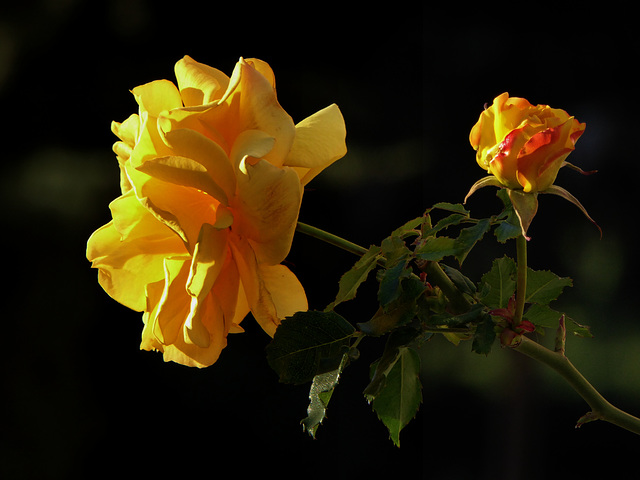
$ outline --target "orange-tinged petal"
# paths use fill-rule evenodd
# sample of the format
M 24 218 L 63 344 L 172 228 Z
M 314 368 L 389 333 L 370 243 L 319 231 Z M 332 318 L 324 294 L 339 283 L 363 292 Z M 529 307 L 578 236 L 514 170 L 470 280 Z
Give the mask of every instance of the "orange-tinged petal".
M 227 243 L 228 229 L 218 229 L 209 224 L 203 224 L 200 233 L 193 255 L 193 259 L 188 279 L 186 285 L 187 292 L 194 297 L 200 299 L 210 291 L 218 277 L 227 258 L 228 248 Z
M 168 345 L 175 342 L 181 337 L 183 324 L 190 310 L 190 298 L 185 289 L 186 282 L 188 277 L 191 260 L 190 256 L 180 256 L 178 257 L 166 257 L 164 261 L 164 269 L 165 279 L 163 293 L 155 309 L 153 317 L 153 333 L 161 344 Z
M 204 105 L 218 100 L 226 90 L 230 79 L 227 75 L 216 69 L 195 61 L 190 56 L 186 56 L 175 64 L 175 72 L 182 100 L 186 107 Z
M 231 320 L 229 328 L 229 333 L 241 333 L 245 330 L 239 325 L 246 317 L 250 312 L 250 308 L 243 285 L 239 283 L 239 286 L 236 298 L 235 309 L 234 315 Z
M 166 279 L 147 286 L 148 303 L 147 312 L 143 317 L 145 323 L 140 349 L 161 351 L 165 361 L 171 361 L 185 365 L 201 368 L 215 363 L 226 344 L 226 336 L 230 331 L 241 331 L 241 328 L 232 324 L 236 314 L 239 289 L 239 275 L 234 262 L 230 261 L 225 262 L 219 277 L 220 281 L 215 283 L 214 288 L 197 301 L 180 287 L 187 277 L 189 257 L 167 258 L 166 267 Z
M 230 242 L 235 261 L 251 312 L 258 323 L 266 333 L 272 336 L 282 319 L 298 311 L 307 309 L 307 302 L 304 290 L 294 274 L 284 266 L 278 265 L 259 265 L 251 245 L 244 239 L 234 236 L 234 241 Z
M 235 174 L 231 161 L 222 147 L 218 144 L 198 131 L 187 129 L 177 129 L 165 133 L 165 139 L 175 154 L 192 159 L 202 165 L 208 174 L 223 190 L 228 199 L 235 193 Z
M 136 195 L 141 204 L 150 211 L 153 215 L 179 235 L 188 247 L 189 251 L 193 250 L 203 223 L 216 224 L 217 218 L 217 208 L 220 204 L 210 195 L 194 188 L 174 184 L 152 177 L 138 170 L 128 168 L 127 172 L 130 178 L 135 178 L 134 185 L 143 185 L 139 188 L 136 187 Z M 142 176 L 148 177 L 146 181 L 141 180 L 136 176 Z
M 346 135 L 346 129 L 343 117 L 337 105 L 333 104 L 307 118 L 296 125 L 296 133 L 293 145 L 284 164 L 293 167 L 303 167 L 298 170 L 302 184 L 306 184 L 328 166 L 345 155 L 347 150 L 345 141 Z
M 233 167 L 236 172 L 240 168 L 241 163 L 246 157 L 250 157 L 254 159 L 260 159 L 267 155 L 272 150 L 275 143 L 275 139 L 265 132 L 258 130 L 246 130 L 237 137 L 233 145 L 230 156 Z
M 225 104 L 221 105 L 214 103 L 203 106 L 179 108 L 163 112 L 158 118 L 158 124 L 159 128 L 165 135 L 165 140 L 167 132 L 182 130 L 192 130 L 200 133 L 220 146 L 224 151 L 228 153 L 230 148 L 227 141 L 228 131 L 233 129 L 233 122 L 225 115 L 227 107 Z M 233 138 L 238 134 L 234 132 Z
M 145 162 L 141 165 L 137 167 L 137 169 L 159 180 L 173 184 L 196 189 L 206 193 L 221 203 L 227 205 L 228 199 L 226 192 L 212 177 L 203 165 L 189 158 L 180 156 L 169 156 L 165 157 L 156 157 Z
M 288 167 L 278 168 L 262 159 L 253 164 L 246 159 L 241 163 L 238 173 L 238 192 L 231 207 L 234 213 L 234 231 L 251 242 L 260 263 L 275 264 L 280 263 L 288 254 L 295 231 L 302 195 L 302 188 L 296 172 Z
M 225 333 L 239 333 L 244 331 L 239 325 L 250 311 L 244 290 L 241 284 L 238 269 L 230 249 L 229 248 L 228 253 L 227 261 L 224 262 L 223 267 L 211 291 L 218 301 L 224 314 Z
M 255 58 L 248 58 L 244 60 L 247 64 L 251 66 L 265 78 L 269 83 L 274 90 L 276 86 L 274 72 L 268 63 L 262 60 Z
M 559 171 L 568 155 L 574 150 L 574 143 L 570 138 L 573 122 L 570 120 L 557 127 L 545 129 L 531 137 L 525 144 L 521 150 L 518 159 L 518 179 L 525 192 L 538 191 L 544 190 L 553 184 Z
M 248 130 L 261 130 L 275 139 L 274 147 L 264 158 L 277 166 L 282 166 L 283 162 L 291 148 L 295 135 L 295 126 L 292 119 L 280 105 L 277 100 L 275 90 L 272 85 L 270 79 L 265 78 L 258 70 L 241 58 L 233 72 L 228 89 L 220 102 L 224 102 L 227 106 L 223 113 L 228 124 L 226 138 L 232 143 L 241 132 Z
M 206 330 L 210 335 L 208 345 L 203 348 L 194 343 L 186 343 L 184 334 L 185 321 L 190 311 L 191 305 L 191 298 L 184 289 L 184 285 L 189 269 L 189 257 L 168 258 L 166 262 L 166 278 L 164 282 L 161 295 L 158 300 L 158 284 L 151 285 L 148 289 L 150 301 L 149 307 L 153 306 L 152 302 L 157 301 L 155 308 L 149 308 L 150 313 L 145 316 L 145 327 L 140 348 L 149 350 L 154 349 L 162 351 L 164 360 L 201 368 L 213 364 L 218 358 L 226 343 L 226 338 L 220 305 L 212 295 L 205 297 L 200 305 L 199 315 L 210 320 Z M 209 332 L 208 328 L 218 327 L 215 331 Z
M 490 159 L 488 163 L 489 171 L 505 185 L 511 188 L 519 188 L 517 173 L 517 156 L 524 140 L 520 129 L 516 129 L 511 131 L 497 147 L 488 151 Z
M 308 304 L 306 295 L 303 287 L 295 275 L 285 265 L 260 265 L 258 274 L 262 279 L 265 288 L 269 293 L 275 306 L 276 314 L 279 319 L 283 319 L 290 316 L 299 311 L 304 311 L 308 310 Z M 272 337 L 275 332 L 271 323 L 268 323 L 265 331 Z

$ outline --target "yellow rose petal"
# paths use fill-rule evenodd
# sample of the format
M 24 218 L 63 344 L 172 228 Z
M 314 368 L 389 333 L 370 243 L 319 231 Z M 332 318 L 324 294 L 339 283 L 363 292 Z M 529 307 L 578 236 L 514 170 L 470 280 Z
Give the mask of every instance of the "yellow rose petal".
M 167 80 L 158 80 L 134 88 L 132 92 L 142 111 L 147 112 L 154 117 L 159 116 L 162 111 L 183 107 L 182 100 L 179 90 L 173 83 Z
M 283 164 L 294 167 L 304 167 L 298 172 L 301 172 L 301 183 L 306 184 L 328 166 L 345 155 L 347 150 L 345 142 L 346 130 L 343 117 L 338 107 L 334 104 L 314 114 L 296 125 L 296 132 L 294 142 L 287 158 Z
M 258 70 L 241 58 L 233 72 L 228 89 L 220 102 L 227 105 L 225 116 L 229 119 L 233 119 L 233 131 L 229 131 L 229 136 L 236 136 L 245 130 L 261 130 L 275 139 L 274 147 L 264 158 L 277 166 L 282 166 L 285 158 L 291 148 L 295 135 L 295 126 L 292 119 L 277 101 L 276 93 L 269 79 L 265 78 Z
M 165 133 L 165 139 L 177 156 L 178 155 L 190 158 L 203 166 L 209 175 L 224 191 L 227 198 L 231 197 L 235 192 L 235 174 L 231 161 L 221 146 L 204 135 L 197 131 L 189 129 L 178 129 Z
M 197 298 L 201 298 L 211 290 L 227 258 L 228 249 L 227 244 L 228 229 L 220 230 L 209 224 L 203 224 L 200 233 L 193 255 L 193 259 L 189 276 L 186 285 L 187 292 L 191 295 Z
M 140 219 L 135 219 L 125 228 L 127 221 L 123 218 L 126 204 L 135 205 L 131 198 L 125 198 L 112 203 L 115 219 L 92 234 L 87 243 L 87 257 L 92 263 L 92 267 L 99 269 L 98 279 L 101 286 L 114 299 L 133 310 L 140 311 L 145 310 L 145 285 L 160 280 L 164 275 L 163 261 L 166 256 L 185 252 L 184 244 L 179 237 L 155 219 L 150 213 L 143 209 Z
M 136 168 L 139 170 L 159 180 L 181 186 L 197 189 L 210 195 L 221 203 L 227 205 L 228 203 L 228 198 L 224 189 L 216 183 L 203 165 L 189 158 L 178 156 L 170 156 L 166 157 L 158 157 L 148 160 Z
M 168 228 L 148 211 L 137 199 L 134 192 L 130 191 L 114 200 L 109 204 L 109 208 L 112 214 L 114 226 L 121 235 L 121 240 L 129 240 L 141 237 L 146 237 L 151 238 L 158 237 L 162 238 L 170 236 L 173 233 Z
M 296 172 L 287 167 L 282 169 L 274 166 L 264 160 L 259 160 L 253 165 L 246 158 L 241 164 L 238 174 L 238 192 L 231 207 L 234 212 L 234 231 L 248 239 L 254 247 L 259 263 L 276 264 L 284 260 L 289 251 L 296 226 L 302 195 L 302 188 Z
M 272 150 L 275 143 L 275 139 L 265 132 L 258 130 L 246 130 L 239 135 L 235 140 L 230 156 L 232 164 L 235 170 L 240 169 L 240 163 L 247 157 L 251 157 L 255 159 L 260 159 L 267 155 Z
M 153 332 L 160 343 L 167 345 L 174 343 L 181 334 L 183 324 L 189 313 L 191 297 L 186 292 L 185 285 L 188 277 L 191 260 L 190 256 L 181 256 L 177 257 L 165 257 L 164 264 L 165 283 L 162 296 L 157 306 L 155 313 Z
M 230 79 L 227 75 L 216 69 L 195 61 L 190 56 L 186 56 L 175 64 L 175 72 L 180 92 L 185 107 L 204 105 L 219 99 L 226 90 Z
M 242 285 L 246 298 L 247 304 L 255 319 L 265 331 L 275 331 L 275 329 L 280 322 L 274 305 L 269 293 L 265 288 L 264 283 L 258 273 L 258 264 L 256 258 L 255 253 L 246 239 L 233 234 L 233 240 L 230 244 L 234 260 L 237 266 Z
M 217 220 L 216 208 L 219 204 L 212 196 L 194 188 L 173 184 L 150 176 L 135 193 L 139 200 L 153 215 L 179 235 L 188 247 L 189 251 L 193 251 L 201 228 L 203 223 L 215 224 Z M 141 175 L 147 175 L 142 172 L 136 171 Z
M 299 311 L 304 311 L 308 310 L 308 304 L 306 295 L 303 287 L 293 272 L 283 265 L 276 265 L 270 266 L 264 265 L 259 267 L 258 275 L 261 277 L 265 290 L 268 291 L 275 306 L 277 317 L 281 320 L 294 314 Z M 265 331 L 272 337 L 276 330 L 270 330 L 272 324 L 267 324 L 269 328 Z

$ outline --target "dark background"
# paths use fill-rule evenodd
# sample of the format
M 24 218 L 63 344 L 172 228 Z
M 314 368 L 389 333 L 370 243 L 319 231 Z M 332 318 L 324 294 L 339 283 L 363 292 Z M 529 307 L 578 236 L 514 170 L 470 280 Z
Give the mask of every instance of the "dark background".
M 410 6 L 407 2 L 361 7 L 324 3 L 230 7 L 227 2 L 51 1 L 16 2 L 0 12 L 0 103 L 2 110 L 2 178 L 5 274 L 3 293 L 0 442 L 0 478 L 72 479 L 125 474 L 152 476 L 180 473 L 181 478 L 276 476 L 280 478 L 364 478 L 501 479 L 578 478 L 595 471 L 627 472 L 636 465 L 639 437 L 601 422 L 574 429 L 575 421 L 588 410 L 583 401 L 555 376 L 517 354 L 496 348 L 488 358 L 472 354 L 468 343 L 457 347 L 436 339 L 422 349 L 424 401 L 418 417 L 403 431 L 399 450 L 362 397 L 369 364 L 381 352 L 379 343 L 362 344 L 362 358 L 346 370 L 315 442 L 300 429 L 309 388 L 280 385 L 263 357 L 267 336 L 247 317 L 245 334 L 232 336 L 218 364 L 202 371 L 163 362 L 160 354 L 139 351 L 141 315 L 116 304 L 101 290 L 84 256 L 88 236 L 111 218 L 106 205 L 120 193 L 110 122 L 123 120 L 137 109 L 129 89 L 148 81 L 173 77 L 173 64 L 185 54 L 230 74 L 239 56 L 265 59 L 275 70 L 280 102 L 296 122 L 335 101 L 341 108 L 347 123 L 349 154 L 308 186 L 300 219 L 365 245 L 379 242 L 390 231 L 437 201 L 459 202 L 483 172 L 476 164 L 467 136 L 485 103 L 504 91 L 569 111 L 588 126 L 569 161 L 600 173 L 586 178 L 566 170 L 557 181 L 577 196 L 604 230 L 603 239 L 575 207 L 556 197 L 544 196 L 531 230 L 530 266 L 574 278 L 574 285 L 555 306 L 593 328 L 594 340 L 569 339 L 568 355 L 613 404 L 640 414 L 640 331 L 635 305 L 637 156 L 637 37 L 623 10 L 610 20 L 602 10 L 562 13 L 556 4 L 523 13 L 485 6 L 478 13 L 463 7 Z M 288 263 L 306 287 L 312 308 L 323 308 L 336 295 L 338 278 L 356 259 L 310 238 L 296 237 Z M 500 245 L 488 236 L 466 260 L 469 275 L 477 280 L 497 255 L 514 255 L 513 245 Z M 373 283 L 340 311 L 355 323 L 372 314 Z M 468 203 L 474 214 L 494 213 L 500 204 L 490 189 L 479 191 Z

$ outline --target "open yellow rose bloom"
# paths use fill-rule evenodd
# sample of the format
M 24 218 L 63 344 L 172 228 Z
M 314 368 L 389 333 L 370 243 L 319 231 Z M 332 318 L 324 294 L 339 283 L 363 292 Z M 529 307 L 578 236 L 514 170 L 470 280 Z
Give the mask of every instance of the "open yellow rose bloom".
M 167 80 L 159 80 L 132 89 L 140 110 L 121 123 L 112 123 L 112 130 L 120 139 L 114 146 L 121 172 L 121 195 L 110 204 L 113 220 L 93 233 L 87 244 L 87 257 L 99 271 L 99 283 L 112 298 L 134 310 L 144 312 L 141 349 L 162 351 L 166 360 L 200 368 L 215 363 L 226 344 L 227 333 L 243 331 L 239 324 L 250 311 L 267 334 L 273 335 L 282 318 L 308 308 L 305 291 L 293 273 L 281 263 L 290 251 L 305 185 L 322 170 L 346 154 L 344 117 L 334 104 L 295 124 L 276 99 L 274 74 L 268 64 L 258 59 L 240 59 L 230 76 L 185 56 L 175 66 L 177 85 Z

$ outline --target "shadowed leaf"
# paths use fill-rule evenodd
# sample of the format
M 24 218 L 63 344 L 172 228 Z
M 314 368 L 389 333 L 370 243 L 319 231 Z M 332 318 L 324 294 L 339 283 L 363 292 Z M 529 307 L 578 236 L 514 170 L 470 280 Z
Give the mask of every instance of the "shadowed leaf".
M 317 375 L 337 369 L 341 362 L 344 354 L 349 349 L 350 341 L 355 331 L 354 327 L 341 316 L 332 311 L 328 312 L 310 311 L 306 312 L 298 312 L 292 317 L 285 318 L 277 329 L 273 339 L 266 349 L 268 363 L 278 374 L 281 382 L 286 383 L 301 384 L 312 380 Z
M 420 369 L 420 359 L 418 354 L 414 349 L 407 347 L 400 347 L 394 362 L 389 367 L 385 376 L 385 381 L 380 390 L 372 400 L 372 406 L 378 417 L 387 428 L 394 444 L 399 447 L 400 443 L 399 435 L 401 431 L 415 416 L 422 401 L 422 388 L 419 377 Z

